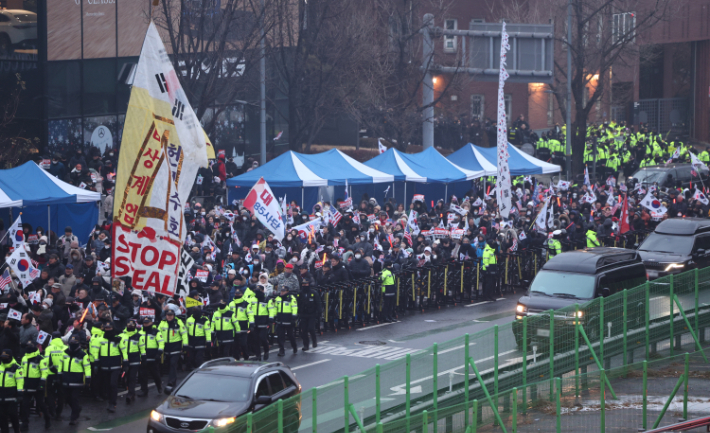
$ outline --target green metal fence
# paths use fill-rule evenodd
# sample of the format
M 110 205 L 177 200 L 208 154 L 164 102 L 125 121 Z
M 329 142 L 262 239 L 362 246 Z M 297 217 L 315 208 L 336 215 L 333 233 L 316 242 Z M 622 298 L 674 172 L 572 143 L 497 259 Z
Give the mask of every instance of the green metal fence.
M 399 360 L 305 391 L 301 395 L 275 403 L 251 415 L 242 417 L 223 430 L 231 432 L 335 432 L 376 431 L 379 422 L 389 431 L 422 430 L 422 418 L 444 419 L 448 413 L 463 413 L 458 423 L 465 428 L 472 426 L 472 413 L 482 422 L 497 411 L 500 416 L 498 423 L 506 425 L 501 414 L 516 413 L 539 401 L 554 401 L 558 392 L 555 379 L 560 378 L 564 390 L 574 389 L 574 393 L 595 391 L 592 385 L 605 382 L 607 391 L 613 393 L 608 371 L 628 371 L 640 361 L 654 359 L 666 352 L 671 358 L 682 351 L 700 350 L 710 326 L 710 268 L 661 278 L 631 289 L 618 291 L 610 296 L 560 310 L 544 312 L 433 346 Z M 438 433 L 438 423 L 429 423 L 431 431 Z M 443 431 L 464 431 L 449 425 Z

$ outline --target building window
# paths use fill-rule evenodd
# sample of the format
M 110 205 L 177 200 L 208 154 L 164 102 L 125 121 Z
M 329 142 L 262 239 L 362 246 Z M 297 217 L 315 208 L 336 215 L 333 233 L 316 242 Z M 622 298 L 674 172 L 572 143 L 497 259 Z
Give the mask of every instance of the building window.
M 633 43 L 635 42 L 636 20 L 635 12 L 629 12 L 625 13 L 613 14 L 612 19 L 612 42 L 615 43 L 626 41 Z
M 510 94 L 505 94 L 504 98 L 505 108 L 507 123 L 510 124 L 512 120 L 511 121 L 512 111 L 512 95 Z
M 554 105 L 555 95 L 552 93 L 548 93 L 547 114 L 547 122 L 548 126 L 552 126 L 554 123 Z
M 474 94 L 476 95 L 471 95 L 471 116 L 472 120 L 476 120 L 483 121 L 484 117 L 485 109 L 485 100 L 484 95 Z
M 444 52 L 448 53 L 452 53 L 456 52 L 457 46 L 457 36 L 444 35 Z M 445 22 L 445 30 L 457 30 L 457 19 L 446 19 Z

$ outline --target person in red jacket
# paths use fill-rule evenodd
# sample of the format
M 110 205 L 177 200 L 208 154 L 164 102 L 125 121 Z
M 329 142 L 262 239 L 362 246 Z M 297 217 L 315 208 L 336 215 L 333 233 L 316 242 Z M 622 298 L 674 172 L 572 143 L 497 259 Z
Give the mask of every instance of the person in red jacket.
M 225 158 L 224 154 L 220 154 L 218 158 L 216 163 L 213 165 L 212 169 L 214 176 L 219 177 L 221 182 L 225 182 L 227 177 L 226 176 Z

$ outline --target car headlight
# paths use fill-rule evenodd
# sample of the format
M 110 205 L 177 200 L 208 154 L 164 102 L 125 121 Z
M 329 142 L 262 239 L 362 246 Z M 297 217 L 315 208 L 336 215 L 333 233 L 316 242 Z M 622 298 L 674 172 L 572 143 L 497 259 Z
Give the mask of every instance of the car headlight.
M 670 263 L 665 269 L 666 273 L 667 272 L 673 269 L 680 269 L 684 267 L 686 265 L 679 263 Z
M 150 414 L 151 419 L 154 421 L 159 423 L 163 421 L 164 417 L 163 414 L 160 413 L 154 410 L 152 410 Z
M 577 311 L 576 314 L 577 318 L 582 318 L 583 316 L 583 312 L 581 311 Z
M 522 304 L 517 304 L 516 310 L 518 313 L 522 313 L 526 311 L 526 306 Z
M 222 418 L 214 419 L 212 423 L 215 427 L 223 427 L 227 425 L 235 422 L 236 418 L 234 417 L 230 417 L 226 418 Z

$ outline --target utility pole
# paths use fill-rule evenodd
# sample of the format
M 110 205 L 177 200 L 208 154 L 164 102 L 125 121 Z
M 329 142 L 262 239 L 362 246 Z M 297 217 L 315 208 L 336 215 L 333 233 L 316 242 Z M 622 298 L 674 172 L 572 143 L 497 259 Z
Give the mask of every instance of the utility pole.
M 423 136 L 422 143 L 424 149 L 434 146 L 434 110 L 433 103 L 434 99 L 433 78 L 430 70 L 430 66 L 433 60 L 434 48 L 431 34 L 434 30 L 434 16 L 431 14 L 425 14 L 423 18 L 424 23 L 423 34 L 423 67 L 425 71 L 424 79 L 422 85 L 422 102 L 424 107 L 423 112 Z
M 265 8 L 265 1 L 261 0 L 261 11 L 262 13 L 260 27 L 260 110 L 260 165 L 262 166 L 266 164 L 266 101 L 265 82 L 266 78 L 265 63 L 265 32 L 264 28 Z
M 571 114 L 572 106 L 572 98 L 571 69 L 572 57 L 571 53 L 572 35 L 572 0 L 568 0 L 568 14 L 567 37 L 567 41 L 569 45 L 567 48 L 567 99 L 566 122 L 566 177 L 569 182 L 571 175 L 571 152 L 572 130 Z

